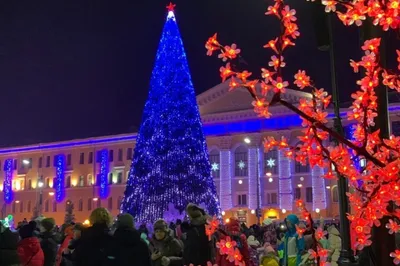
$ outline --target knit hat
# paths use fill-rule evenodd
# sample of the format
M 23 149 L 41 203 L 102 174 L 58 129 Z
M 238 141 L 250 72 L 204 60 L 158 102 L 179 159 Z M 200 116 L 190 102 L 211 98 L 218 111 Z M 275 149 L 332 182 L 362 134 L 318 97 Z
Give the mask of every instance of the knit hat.
M 55 226 L 55 222 L 54 218 L 46 218 L 41 221 L 41 223 L 42 227 L 47 231 L 51 231 Z
M 159 230 L 166 232 L 168 232 L 168 224 L 164 221 L 166 220 L 160 219 L 155 222 L 153 228 L 154 226 L 154 231 Z
M 117 221 L 117 228 L 134 228 L 135 224 L 134 225 L 134 220 L 133 216 L 127 213 L 126 213 L 118 216 Z
M 255 239 L 256 238 L 252 235 L 250 235 L 247 240 L 248 245 L 257 247 L 258 246 L 260 245 L 259 241 Z
M 289 214 L 286 219 L 289 221 L 290 221 L 290 222 L 293 226 L 299 224 L 299 218 L 294 214 Z
M 27 238 L 35 236 L 34 235 L 34 231 L 36 227 L 36 223 L 34 222 L 30 222 L 30 223 L 25 225 L 19 230 L 19 234 L 23 240 L 24 239 Z
M 206 215 L 205 211 L 197 205 L 192 203 L 189 203 L 186 208 L 186 211 L 190 219 L 195 219 L 200 217 Z

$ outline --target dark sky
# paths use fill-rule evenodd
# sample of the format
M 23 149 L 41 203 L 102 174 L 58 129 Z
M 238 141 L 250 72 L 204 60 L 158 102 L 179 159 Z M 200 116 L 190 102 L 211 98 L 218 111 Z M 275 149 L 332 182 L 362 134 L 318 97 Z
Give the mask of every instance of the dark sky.
M 142 110 L 147 96 L 152 67 L 166 14 L 165 7 L 169 1 L 159 0 L 98 0 L 94 1 L 80 0 L 61 1 L 47 0 L 40 1 L 24 0 L 17 1 L 3 0 L 0 4 L 0 105 L 1 121 L 0 146 L 9 146 L 110 134 L 125 133 L 140 125 Z M 236 42 L 243 51 L 243 56 L 255 73 L 262 66 L 267 65 L 271 54 L 261 46 L 278 33 L 277 21 L 273 18 L 264 16 L 265 9 L 272 0 L 176 0 L 176 14 L 189 61 L 196 93 L 200 93 L 218 84 L 220 80 L 218 70 L 221 62 L 214 57 L 206 57 L 204 44 L 208 37 L 217 31 L 223 43 Z M 297 9 L 302 35 L 296 47 L 289 50 L 286 57 L 290 67 L 285 71 L 287 79 L 292 79 L 292 73 L 299 68 L 306 69 L 321 87 L 329 88 L 330 83 L 328 54 L 317 50 L 311 16 L 310 2 L 294 0 L 288 2 Z M 348 63 L 351 51 L 355 51 L 351 57 L 358 59 L 358 31 L 355 27 L 345 30 L 335 17 L 335 34 L 337 38 L 339 79 L 339 85 L 350 91 L 355 82 L 348 82 L 350 77 Z

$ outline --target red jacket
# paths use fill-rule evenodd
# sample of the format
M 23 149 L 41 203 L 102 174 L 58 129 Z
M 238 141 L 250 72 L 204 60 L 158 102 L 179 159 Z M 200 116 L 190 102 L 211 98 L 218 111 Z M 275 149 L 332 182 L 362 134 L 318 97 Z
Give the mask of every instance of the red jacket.
M 17 251 L 21 261 L 21 265 L 26 266 L 43 266 L 44 262 L 44 254 L 41 248 L 38 238 L 34 237 L 31 237 L 23 239 L 18 243 Z
M 71 235 L 67 235 L 64 240 L 60 247 L 59 247 L 56 259 L 56 266 L 60 266 L 62 259 L 62 254 L 65 249 L 69 247 L 68 246 L 70 242 L 73 238 L 73 236 Z

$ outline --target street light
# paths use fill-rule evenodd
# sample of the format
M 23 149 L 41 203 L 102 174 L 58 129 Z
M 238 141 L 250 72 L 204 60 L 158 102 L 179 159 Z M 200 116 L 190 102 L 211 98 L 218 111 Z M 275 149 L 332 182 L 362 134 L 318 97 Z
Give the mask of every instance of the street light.
M 246 144 L 250 144 L 251 142 L 250 138 L 246 137 L 245 139 L 244 137 L 244 141 Z
M 45 185 L 44 184 L 43 181 L 39 180 L 41 181 L 38 181 L 38 187 L 41 188 Z
M 29 165 L 30 164 L 30 160 L 26 159 L 23 159 L 22 162 L 24 165 Z

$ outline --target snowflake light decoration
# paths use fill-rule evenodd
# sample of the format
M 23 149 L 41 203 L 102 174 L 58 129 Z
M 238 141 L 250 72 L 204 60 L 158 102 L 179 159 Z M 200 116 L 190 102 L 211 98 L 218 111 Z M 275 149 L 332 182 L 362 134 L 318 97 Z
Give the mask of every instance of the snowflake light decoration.
M 241 161 L 238 163 L 238 167 L 242 170 L 244 169 L 246 165 L 245 162 Z
M 211 168 L 213 172 L 214 170 L 215 172 L 219 170 L 219 164 L 215 162 L 211 164 Z
M 267 163 L 268 167 L 272 168 L 273 167 L 275 166 L 275 159 L 270 158 L 270 159 L 267 160 Z

